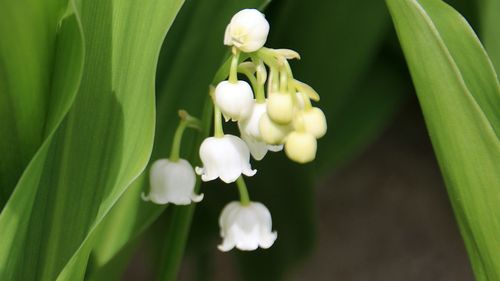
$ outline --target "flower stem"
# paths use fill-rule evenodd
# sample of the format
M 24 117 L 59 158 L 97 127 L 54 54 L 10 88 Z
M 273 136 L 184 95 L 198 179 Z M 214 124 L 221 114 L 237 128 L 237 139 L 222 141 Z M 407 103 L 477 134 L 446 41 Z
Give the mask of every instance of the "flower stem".
M 265 96 L 264 85 L 258 85 L 256 90 L 255 91 L 255 98 L 257 103 L 264 103 L 266 99 Z
M 240 197 L 240 200 L 241 204 L 245 206 L 250 204 L 251 201 L 250 200 L 248 190 L 245 182 L 242 175 L 237 180 L 236 182 L 238 189 Z
M 224 133 L 222 123 L 221 112 L 218 106 L 214 105 L 214 136 L 218 138 L 220 138 L 224 136 Z
M 221 112 L 215 102 L 215 88 L 212 84 L 209 88 L 209 94 L 211 98 L 211 100 L 213 104 L 214 127 L 214 136 L 219 138 L 224 136 L 224 133 L 222 123 Z
M 172 162 L 176 162 L 179 160 L 180 156 L 180 148 L 183 134 L 187 126 L 187 122 L 185 119 L 181 119 L 177 128 L 175 132 L 172 144 L 169 160 Z
M 186 128 L 189 127 L 201 130 L 201 121 L 196 118 L 191 116 L 184 110 L 179 110 L 179 114 L 180 120 L 179 124 L 175 132 L 172 144 L 169 160 L 172 162 L 177 162 L 180 157 L 180 150 L 182 139 L 183 134 Z
M 270 68 L 270 71 L 268 79 L 268 95 L 272 94 L 270 93 L 278 92 L 279 86 L 279 80 L 277 76 L 279 75 L 279 71 L 275 68 Z
M 238 49 L 234 48 L 233 49 L 233 54 L 231 62 L 231 66 L 229 75 L 229 79 L 228 79 L 230 83 L 237 83 L 238 80 L 237 73 L 239 61 L 240 52 Z
M 257 57 L 258 57 L 264 61 L 270 68 L 279 68 L 282 66 L 282 62 L 276 58 L 275 54 L 272 49 L 271 49 L 264 47 L 263 47 L 256 52 Z
M 238 70 L 238 72 L 243 74 L 247 77 L 250 82 L 250 83 L 252 86 L 254 91 L 257 91 L 258 83 L 257 84 L 257 79 L 255 77 L 249 70 L 239 67 Z
M 163 246 L 161 252 L 159 272 L 155 280 L 160 281 L 172 281 L 176 280 L 186 246 L 191 224 L 195 210 L 196 204 L 192 204 L 187 206 L 177 206 L 169 205 L 168 209 L 171 211 L 171 219 L 168 226 Z M 212 112 L 212 103 L 208 97 L 205 102 L 202 118 L 201 127 L 201 132 L 192 148 L 193 152 L 197 151 L 203 139 L 209 135 Z M 200 181 L 198 178 L 195 187 L 195 193 L 199 193 L 200 189 Z M 190 162 L 199 162 L 197 156 L 193 156 L 190 160 Z M 196 155 L 196 153 L 191 154 Z
M 285 70 L 286 71 L 287 77 L 289 81 L 293 81 L 294 77 L 293 78 L 293 73 L 291 69 L 290 65 L 287 59 L 283 58 L 283 62 Z M 290 83 L 288 83 L 288 91 L 292 94 L 294 89 L 292 84 Z
M 263 61 L 254 55 L 252 56 L 251 57 L 252 61 L 256 66 L 257 83 L 258 85 L 257 89 L 255 91 L 255 98 L 257 103 L 264 103 L 265 101 L 265 88 L 264 90 L 265 83 L 267 79 L 267 73 L 264 62 Z
M 259 84 L 257 79 L 255 77 L 249 70 L 242 68 L 238 68 L 238 72 L 243 74 L 247 77 L 251 84 L 254 92 L 255 94 L 255 98 L 258 103 L 262 103 L 265 102 L 264 84 Z M 259 73 L 256 74 L 259 75 Z
M 288 90 L 288 80 L 287 73 L 283 70 L 285 69 L 281 69 L 280 72 L 280 92 L 282 93 L 286 93 Z

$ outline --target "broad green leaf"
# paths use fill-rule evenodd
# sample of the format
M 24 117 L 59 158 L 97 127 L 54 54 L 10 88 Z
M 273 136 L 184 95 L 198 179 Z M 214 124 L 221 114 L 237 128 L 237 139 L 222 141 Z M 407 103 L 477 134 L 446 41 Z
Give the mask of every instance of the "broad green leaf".
M 80 20 L 84 39 L 85 53 L 83 71 L 75 100 L 70 110 L 56 130 L 47 138 L 25 171 L 0 217 L 0 227 L 3 241 L 0 247 L 0 280 L 82 280 L 97 228 L 105 216 L 130 184 L 140 173 L 147 163 L 152 148 L 154 128 L 154 80 L 157 59 L 160 47 L 166 32 L 182 3 L 176 0 L 166 1 L 153 0 L 134 2 L 122 0 L 100 1 L 79 1 L 74 7 L 71 1 L 63 21 Z M 49 105 L 57 112 L 61 112 L 66 103 L 58 100 Z M 68 89 L 61 76 L 59 82 L 54 84 L 53 89 Z M 66 75 L 71 79 L 80 69 L 70 69 Z M 49 117 L 47 124 L 56 124 L 57 118 Z M 72 47 L 56 49 L 71 54 Z M 62 97 L 59 93 L 53 92 L 54 97 Z
M 79 70 L 83 53 L 81 43 L 71 43 L 81 40 L 76 26 L 76 20 L 69 15 L 63 18 L 67 4 L 65 0 L 36 1 L 32 0 L 23 1 L 1 1 L 0 6 L 0 82 L 0 169 L 0 208 L 4 206 L 24 169 L 44 140 L 60 121 L 74 98 L 74 88 L 80 74 Z M 67 52 L 56 52 L 63 48 Z M 65 72 L 69 76 L 60 76 Z
M 480 7 L 481 23 L 481 33 L 485 47 L 492 61 L 496 68 L 497 74 L 500 70 L 500 5 L 500 0 L 479 0 Z
M 77 17 L 70 3 L 67 8 L 59 7 L 60 15 L 51 15 L 62 17 L 56 21 L 52 22 L 56 37 L 53 49 L 49 56 L 52 60 L 50 65 L 45 65 L 46 69 L 42 72 L 51 72 L 52 76 L 48 78 L 50 88 L 44 98 L 47 104 L 45 116 L 39 120 L 37 116 L 31 116 L 34 120 L 32 130 L 39 126 L 50 139 L 55 129 L 69 109 L 76 94 L 82 73 L 84 49 L 82 35 Z M 23 243 L 14 240 L 23 237 L 29 226 L 30 221 L 22 223 L 22 217 L 29 215 L 30 209 L 23 207 L 32 204 L 35 196 L 32 192 L 28 191 L 21 195 L 17 194 L 17 199 L 13 199 L 14 203 L 9 203 L 0 215 L 0 227 L 4 241 L 0 247 L 0 277 L 4 274 L 15 274 L 7 272 L 7 268 L 12 267 L 21 253 Z M 28 84 L 30 82 L 19 80 L 23 75 L 15 76 L 16 70 L 23 62 L 14 60 L 9 64 L 5 64 L 5 73 L 12 75 L 7 77 L 11 80 L 3 80 L 6 85 L 13 83 Z M 24 95 L 13 87 L 9 87 L 9 91 L 2 92 L 2 96 L 9 95 L 16 96 L 24 110 L 29 110 L 29 102 L 37 92 L 25 95 L 25 100 L 20 99 Z M 32 172 L 32 179 L 25 175 L 18 185 L 35 183 L 41 176 L 41 170 Z M 36 30 L 38 26 L 32 22 L 27 22 L 21 29 L 28 34 Z M 47 157 L 47 144 L 43 146 L 35 157 L 40 160 Z M 15 175 L 18 168 L 15 162 L 9 164 L 6 171 Z M 23 11 L 24 7 L 20 5 L 10 7 L 13 14 L 18 14 L 14 11 Z M 7 106 L 1 110 L 2 114 L 12 114 L 15 110 L 9 110 L 8 104 L 3 104 Z M 35 4 L 31 6 L 34 13 L 45 11 Z M 8 53 L 19 49 L 14 46 L 6 46 L 4 50 Z M 7 118 L 1 121 L 13 121 L 12 125 L 7 122 L 5 129 L 13 125 L 21 126 L 11 119 Z M 9 161 L 9 151 L 2 155 L 2 161 Z M 2 186 L 5 191 L 9 190 L 8 184 L 3 181 Z M 16 151 L 16 143 L 11 143 L 9 149 Z M 37 63 L 26 61 L 24 64 L 29 65 L 33 63 L 34 69 Z M 23 155 L 16 155 L 20 159 Z M 26 55 L 28 59 L 33 57 Z M 39 247 L 34 243 L 33 247 Z M 29 257 L 34 260 L 37 257 Z M 46 14 L 51 14 L 48 10 Z M 27 70 L 26 74 L 31 73 Z M 14 119 L 17 117 L 9 116 Z M 41 121 L 46 123 L 37 123 Z
M 500 172 L 500 89 L 497 76 L 487 55 L 478 39 L 464 18 L 448 5 L 438 0 L 387 0 L 388 5 L 415 85 L 430 135 L 448 191 L 472 264 L 477 280 L 500 280 L 500 203 Z

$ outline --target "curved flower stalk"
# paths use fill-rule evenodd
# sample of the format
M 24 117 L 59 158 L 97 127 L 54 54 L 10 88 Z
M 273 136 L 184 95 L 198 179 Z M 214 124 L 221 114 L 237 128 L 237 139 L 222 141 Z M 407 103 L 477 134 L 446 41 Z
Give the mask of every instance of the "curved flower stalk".
M 150 170 L 150 193 L 146 196 L 143 192 L 141 196 L 144 201 L 150 201 L 159 205 L 170 203 L 177 205 L 188 205 L 192 202 L 199 202 L 204 198 L 203 194 L 198 195 L 194 192 L 196 181 L 196 177 L 192 165 L 186 160 L 179 157 L 182 136 L 186 127 L 200 128 L 198 119 L 192 117 L 185 111 L 182 110 L 178 112 L 181 119 L 178 127 L 175 133 L 170 156 L 170 159 L 160 159 L 154 162 Z

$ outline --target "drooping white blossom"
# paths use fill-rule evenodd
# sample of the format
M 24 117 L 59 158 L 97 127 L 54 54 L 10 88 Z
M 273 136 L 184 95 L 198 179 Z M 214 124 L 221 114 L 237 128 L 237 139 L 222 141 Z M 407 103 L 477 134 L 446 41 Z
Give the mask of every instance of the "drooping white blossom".
M 272 246 L 277 237 L 277 232 L 272 231 L 272 220 L 270 212 L 263 204 L 256 202 L 250 202 L 247 206 L 235 201 L 228 204 L 223 210 L 219 218 L 220 234 L 223 240 L 218 247 L 221 251 L 229 251 L 235 247 L 241 250 L 248 251 L 256 250 L 259 247 L 266 249 Z
M 230 46 L 235 46 L 243 52 L 255 52 L 265 45 L 269 31 L 269 24 L 264 15 L 259 11 L 255 9 L 243 9 L 234 15 L 226 28 L 224 39 L 224 44 Z
M 217 86 L 215 90 L 215 103 L 220 109 L 226 120 L 227 121 L 231 119 L 235 121 L 243 119 L 247 117 L 250 113 L 254 102 L 253 99 L 253 93 L 252 89 L 248 83 L 244 81 L 237 81 L 236 83 L 232 83 L 229 81 L 221 81 Z
M 201 176 L 202 181 L 210 181 L 218 178 L 227 183 L 233 182 L 242 174 L 249 176 L 254 176 L 257 170 L 252 170 L 250 163 L 250 154 L 249 149 L 245 142 L 236 136 L 227 134 L 222 137 L 209 137 L 204 140 L 200 147 L 199 154 L 203 164 L 202 168 L 196 166 L 196 173 Z
M 254 159 L 259 161 L 262 160 L 269 150 L 270 151 L 276 152 L 283 150 L 283 145 L 269 145 L 265 143 L 262 139 L 259 126 L 260 120 L 263 115 L 265 115 L 267 108 L 265 103 L 259 103 L 255 102 L 252 108 L 251 113 L 249 117 L 238 122 L 239 130 L 240 128 L 241 137 L 247 144 L 250 150 L 251 155 Z
M 193 202 L 200 202 L 203 198 L 203 194 L 198 195 L 194 193 L 196 178 L 193 168 L 189 162 L 183 159 L 179 159 L 176 163 L 166 159 L 160 159 L 154 162 L 150 170 L 150 191 L 149 195 L 142 194 L 143 200 L 152 202 L 158 204 L 165 204 L 170 203 L 178 205 L 187 205 Z
M 277 152 L 283 150 L 283 145 L 269 145 L 262 141 L 258 141 L 253 138 L 242 133 L 241 138 L 245 141 L 249 148 L 251 154 L 254 159 L 258 161 L 262 160 L 264 158 L 268 151 Z

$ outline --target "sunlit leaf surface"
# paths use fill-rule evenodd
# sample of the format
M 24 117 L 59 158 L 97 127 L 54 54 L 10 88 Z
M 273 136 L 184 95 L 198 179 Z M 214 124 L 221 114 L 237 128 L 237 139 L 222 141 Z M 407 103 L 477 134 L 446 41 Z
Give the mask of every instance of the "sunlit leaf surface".
M 439 0 L 387 0 L 388 4 L 411 72 L 434 148 L 448 189 L 449 194 L 474 270 L 477 280 L 500 280 L 500 211 L 500 172 L 500 89 L 496 74 L 486 53 L 473 31 L 465 20 L 451 7 Z
M 154 81 L 157 59 L 162 41 L 183 1 L 158 1 L 152 0 L 136 2 L 118 0 L 113 1 L 93 1 L 69 2 L 69 7 L 61 9 L 61 23 L 59 27 L 56 20 L 51 28 L 59 31 L 54 62 L 58 82 L 53 83 L 50 94 L 55 100 L 48 100 L 54 114 L 47 117 L 46 126 L 55 126 L 69 103 L 64 96 L 72 94 L 70 90 L 75 89 L 77 94 L 70 109 L 55 131 L 49 134 L 23 174 L 12 196 L 0 216 L 0 228 L 2 232 L 2 242 L 0 246 L 0 280 L 79 280 L 83 279 L 96 228 L 126 189 L 145 167 L 150 155 L 153 142 L 155 110 L 154 105 Z M 84 48 L 83 71 L 76 62 L 71 70 L 62 68 L 67 64 L 60 61 L 67 58 L 81 62 Z M 22 10 L 22 4 L 14 7 Z

